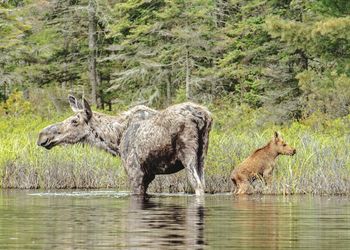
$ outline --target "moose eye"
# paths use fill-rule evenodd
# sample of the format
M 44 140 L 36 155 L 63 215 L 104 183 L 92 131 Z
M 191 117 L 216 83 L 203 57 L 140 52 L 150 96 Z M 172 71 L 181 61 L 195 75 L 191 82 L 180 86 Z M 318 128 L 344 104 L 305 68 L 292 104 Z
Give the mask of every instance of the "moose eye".
M 283 146 L 286 147 L 288 145 L 284 143 Z
M 74 120 L 76 119 L 72 120 L 71 122 L 73 125 L 77 125 L 78 124 L 78 120 Z

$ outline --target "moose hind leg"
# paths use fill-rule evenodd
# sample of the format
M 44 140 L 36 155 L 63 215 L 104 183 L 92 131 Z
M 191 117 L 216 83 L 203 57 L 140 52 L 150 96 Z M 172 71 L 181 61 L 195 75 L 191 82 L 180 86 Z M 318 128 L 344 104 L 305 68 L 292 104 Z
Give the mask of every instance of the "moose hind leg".
M 197 166 L 199 177 L 202 183 L 203 187 L 205 187 L 205 183 L 204 166 L 205 157 L 207 153 L 208 149 L 209 139 L 209 135 L 211 124 L 211 120 L 206 120 L 206 124 L 203 129 L 198 132 L 198 151 L 197 156 L 198 154 L 198 166 Z
M 248 180 L 245 180 L 245 181 L 241 183 L 239 189 L 238 188 L 237 194 L 252 194 L 253 192 L 253 188 Z
M 199 150 L 198 153 L 198 159 L 197 172 L 200 180 L 204 189 L 205 186 L 205 182 L 204 167 L 204 158 L 205 154 L 203 150 Z
M 203 195 L 204 193 L 204 187 L 201 180 L 200 176 L 198 172 L 198 164 L 197 157 L 196 153 L 192 152 L 191 153 L 187 152 L 187 154 L 182 156 L 182 164 L 183 164 L 185 168 L 187 173 L 188 179 L 192 187 L 195 191 L 196 195 Z

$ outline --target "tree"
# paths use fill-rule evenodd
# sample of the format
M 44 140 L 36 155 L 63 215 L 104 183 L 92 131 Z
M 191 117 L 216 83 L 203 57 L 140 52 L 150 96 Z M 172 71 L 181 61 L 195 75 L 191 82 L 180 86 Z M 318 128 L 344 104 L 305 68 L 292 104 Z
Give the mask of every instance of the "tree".
M 19 19 L 22 10 L 13 8 L 18 5 L 18 2 L 14 1 L 15 2 L 4 3 L 0 3 L 0 84 L 1 88 L 0 93 L 0 98 L 4 101 L 6 100 L 9 94 L 9 88 L 17 81 L 21 79 L 20 75 L 16 74 L 15 70 L 15 66 L 17 63 L 18 54 L 18 50 L 20 50 L 24 47 L 23 38 L 26 34 L 32 28 L 29 24 Z
M 120 88 L 124 84 L 133 82 L 137 86 L 142 86 L 138 95 L 143 99 L 142 95 L 148 91 L 149 100 L 165 95 L 167 104 L 173 91 L 178 88 L 185 87 L 186 99 L 192 99 L 200 92 L 195 90 L 204 88 L 208 77 L 206 69 L 212 65 L 214 60 L 211 49 L 211 42 L 209 38 L 213 33 L 214 23 L 211 13 L 213 6 L 213 1 L 151 1 L 147 2 L 131 1 L 116 5 L 116 18 L 119 22 L 111 28 L 114 37 L 122 46 L 118 59 L 122 59 L 124 67 L 114 80 L 115 86 L 111 89 Z
M 347 16 L 342 17 L 342 13 L 348 13 L 350 9 L 350 5 L 346 4 L 342 1 L 330 1 L 306 2 L 305 0 L 304 7 L 312 11 L 307 11 L 303 12 L 302 17 L 296 20 L 291 19 L 287 20 L 281 18 L 277 16 L 270 17 L 266 22 L 269 33 L 273 36 L 281 40 L 290 50 L 300 55 L 304 65 L 297 73 L 296 78 L 298 81 L 298 85 L 302 91 L 301 96 L 301 102 L 304 116 L 307 116 L 316 111 L 324 112 L 333 117 L 343 116 L 349 114 L 350 98 L 348 90 L 350 71 L 348 67 L 350 60 L 350 31 L 348 28 L 350 24 L 350 18 Z

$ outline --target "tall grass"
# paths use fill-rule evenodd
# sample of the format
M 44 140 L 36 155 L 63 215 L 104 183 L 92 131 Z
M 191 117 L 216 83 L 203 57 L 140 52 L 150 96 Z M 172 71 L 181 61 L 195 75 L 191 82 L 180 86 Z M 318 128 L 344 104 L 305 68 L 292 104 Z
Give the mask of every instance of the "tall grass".
M 263 114 L 263 110 L 255 111 L 245 107 L 237 107 L 233 108 L 225 105 L 211 107 L 215 121 L 210 137 L 210 142 L 208 154 L 206 161 L 206 191 L 211 193 L 231 191 L 231 183 L 229 177 L 232 169 L 257 148 L 265 145 L 271 138 L 275 130 L 281 131 L 286 141 L 297 149 L 297 153 L 294 157 L 286 156 L 279 156 L 271 186 L 266 187 L 257 180 L 254 185 L 257 192 L 269 194 L 292 194 L 301 193 L 324 194 L 350 194 L 350 136 L 348 132 L 350 128 L 350 116 L 335 120 L 327 120 L 322 117 L 314 116 L 301 122 L 296 122 L 283 126 L 276 126 L 270 123 Z M 35 145 L 38 132 L 47 125 L 62 120 L 71 114 L 66 114 L 48 119 L 38 116 L 28 114 L 17 117 L 2 117 L 0 121 L 0 163 L 1 187 L 6 188 L 44 188 L 48 189 L 65 188 L 128 188 L 128 183 L 120 159 L 94 148 L 78 145 L 73 146 L 55 147 L 49 151 Z M 186 180 L 185 172 L 181 170 L 178 174 L 157 177 L 150 187 L 150 192 L 188 192 L 192 189 Z

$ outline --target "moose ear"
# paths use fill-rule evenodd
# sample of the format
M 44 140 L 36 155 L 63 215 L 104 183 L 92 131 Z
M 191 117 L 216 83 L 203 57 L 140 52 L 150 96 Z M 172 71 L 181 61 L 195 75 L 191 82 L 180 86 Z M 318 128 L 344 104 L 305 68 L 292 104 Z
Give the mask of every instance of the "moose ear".
M 82 110 L 83 108 L 83 107 L 79 101 L 72 95 L 69 95 L 68 98 L 70 106 L 73 111 L 74 112 L 78 112 Z
M 92 116 L 93 113 L 92 112 L 91 108 L 89 104 L 84 97 L 83 102 L 83 109 L 86 115 L 87 120 L 90 120 Z

